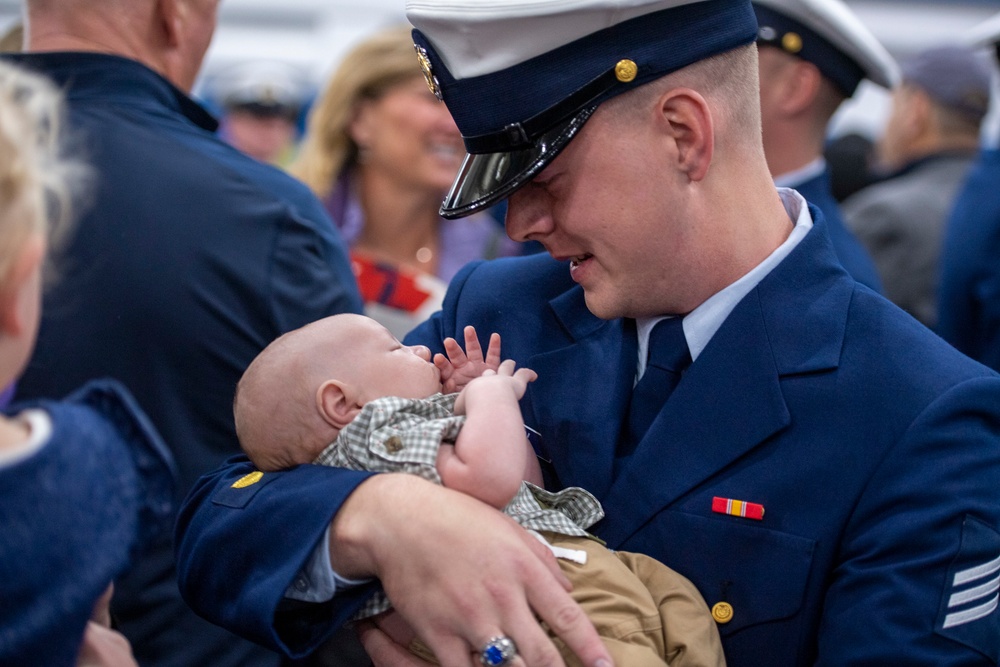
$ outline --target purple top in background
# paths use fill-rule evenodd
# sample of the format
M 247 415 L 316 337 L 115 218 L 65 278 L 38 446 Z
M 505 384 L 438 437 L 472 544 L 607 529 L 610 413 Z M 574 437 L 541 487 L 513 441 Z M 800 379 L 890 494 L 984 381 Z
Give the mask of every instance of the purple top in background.
M 0 392 L 0 409 L 5 408 L 10 402 L 14 395 L 16 388 L 16 383 L 13 382 Z
M 518 255 L 523 251 L 521 245 L 507 237 L 502 228 L 492 217 L 484 212 L 456 220 L 441 219 L 440 253 L 437 277 L 448 283 L 464 265 L 473 260 Z M 349 176 L 345 174 L 339 180 L 332 192 L 325 198 L 324 203 L 335 224 L 340 230 L 348 247 L 354 247 L 364 225 L 364 215 L 358 200 L 351 192 Z

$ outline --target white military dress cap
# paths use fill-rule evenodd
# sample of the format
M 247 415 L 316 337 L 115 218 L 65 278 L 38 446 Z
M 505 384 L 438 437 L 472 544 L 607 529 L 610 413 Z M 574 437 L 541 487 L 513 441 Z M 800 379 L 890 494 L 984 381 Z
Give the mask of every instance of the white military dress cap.
M 214 73 L 209 78 L 207 86 L 211 95 L 224 107 L 243 106 L 257 106 L 263 108 L 299 109 L 305 102 L 310 92 L 309 82 L 303 70 L 293 64 L 277 61 L 258 61 L 254 60 L 236 63 Z
M 966 42 L 972 46 L 986 46 L 1000 44 L 1000 13 L 997 13 L 971 29 L 966 36 Z
M 440 211 L 447 218 L 463 217 L 507 197 L 534 177 L 568 144 L 601 102 L 694 63 L 756 40 L 757 22 L 749 0 L 450 0 L 407 0 L 407 17 L 415 28 L 413 33 L 419 59 L 430 87 L 447 105 L 460 130 L 469 154 Z
M 896 62 L 871 32 L 842 0 L 753 0 L 760 28 L 759 42 L 773 45 L 814 64 L 848 96 L 852 95 L 860 81 L 866 78 L 879 85 L 890 89 L 899 82 L 899 71 Z

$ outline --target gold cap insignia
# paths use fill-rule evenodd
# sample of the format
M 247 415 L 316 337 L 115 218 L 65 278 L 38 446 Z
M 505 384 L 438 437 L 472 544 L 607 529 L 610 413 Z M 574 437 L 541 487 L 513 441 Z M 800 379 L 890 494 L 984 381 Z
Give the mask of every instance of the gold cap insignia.
M 414 45 L 419 65 L 424 76 L 428 87 L 438 100 L 443 100 L 443 98 L 439 82 L 432 72 L 432 65 L 426 49 L 419 45 Z
M 241 489 L 255 484 L 260 481 L 264 473 L 260 471 L 255 471 L 245 475 L 232 484 L 232 488 Z
M 615 73 L 616 77 L 620 82 L 627 83 L 632 81 L 637 77 L 638 68 L 634 61 L 627 59 L 622 59 L 615 65 Z
M 792 54 L 798 53 L 803 48 L 803 42 L 801 36 L 794 32 L 789 32 L 784 35 L 781 41 L 783 49 Z

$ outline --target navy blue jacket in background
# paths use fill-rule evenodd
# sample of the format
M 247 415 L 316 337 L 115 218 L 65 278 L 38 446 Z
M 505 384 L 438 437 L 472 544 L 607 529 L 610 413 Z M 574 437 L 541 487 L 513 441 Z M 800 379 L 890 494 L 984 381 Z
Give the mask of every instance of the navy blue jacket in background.
M 1000 150 L 987 150 L 982 152 L 959 192 L 946 228 L 940 263 L 937 329 L 940 335 L 962 352 L 1000 371 Z
M 821 216 L 811 207 L 816 224 L 795 249 L 739 302 L 698 356 L 616 477 L 612 473 L 617 442 L 635 378 L 637 343 L 632 319 L 601 320 L 590 313 L 566 263 L 543 255 L 470 264 L 453 279 L 441 311 L 405 339 L 441 352 L 444 337 L 461 337 L 464 325 L 475 325 L 484 342 L 491 331 L 501 333 L 503 356 L 538 372 L 521 403 L 526 423 L 540 433 L 539 454 L 550 462 L 547 487 L 583 486 L 600 498 L 607 516 L 592 529 L 613 548 L 649 554 L 690 579 L 711 606 L 727 603 L 731 613 L 719 628 L 729 667 L 888 665 L 995 665 L 1000 655 L 1000 624 L 996 583 L 1000 561 L 1000 376 L 952 349 L 915 319 L 848 276 L 836 258 Z M 178 517 L 180 584 L 195 609 L 249 637 L 296 652 L 307 651 L 349 616 L 373 587 L 355 588 L 325 604 L 296 603 L 282 598 L 329 522 L 366 473 L 308 465 L 265 475 L 253 485 L 233 485 L 254 467 L 238 458 L 198 482 Z M 765 509 L 761 521 L 718 512 L 718 498 L 758 503 Z M 250 568 L 239 582 L 231 577 L 233 567 Z M 280 532 L 287 540 L 260 539 Z
M 790 186 L 800 193 L 809 202 L 821 210 L 826 221 L 826 228 L 833 244 L 836 255 L 849 274 L 859 282 L 878 292 L 882 291 L 881 281 L 875 263 L 865 248 L 847 227 L 844 221 L 838 204 L 832 194 L 831 177 L 828 167 L 822 173 L 799 184 Z
M 97 599 L 156 534 L 171 529 L 174 476 L 171 456 L 148 420 L 123 387 L 111 380 L 93 381 L 62 402 L 42 400 L 10 407 L 12 417 L 22 409 L 40 410 L 48 415 L 52 431 L 41 447 L 26 458 L 0 465 L 0 524 L 3 528 L 0 554 L 0 665 L 12 667 L 35 665 L 70 667 L 76 665 L 83 635 Z
M 162 435 L 178 463 L 181 497 L 196 479 L 239 450 L 232 418 L 233 393 L 240 375 L 260 350 L 282 333 L 333 313 L 361 311 L 361 303 L 344 247 L 322 207 L 306 187 L 280 171 L 246 157 L 214 136 L 216 121 L 188 97 L 146 66 L 120 57 L 90 53 L 48 53 L 5 56 L 52 78 L 67 93 L 69 135 L 96 170 L 90 205 L 68 236 L 66 246 L 52 251 L 57 283 L 45 291 L 37 349 L 18 387 L 18 398 L 60 397 L 92 377 L 111 376 L 126 385 Z M 112 609 L 143 667 L 174 665 L 178 667 L 277 664 L 277 657 L 196 617 L 183 603 L 176 589 L 171 540 L 166 538 L 141 560 L 141 565 L 118 584 Z

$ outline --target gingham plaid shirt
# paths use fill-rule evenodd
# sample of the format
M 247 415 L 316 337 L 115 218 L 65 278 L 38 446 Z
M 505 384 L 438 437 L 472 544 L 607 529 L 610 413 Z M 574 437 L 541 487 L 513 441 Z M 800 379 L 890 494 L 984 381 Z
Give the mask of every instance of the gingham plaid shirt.
M 465 420 L 465 416 L 455 416 L 453 410 L 458 394 L 437 394 L 427 399 L 380 398 L 367 403 L 358 415 L 316 459 L 315 464 L 378 472 L 404 472 L 418 475 L 430 481 L 442 484 L 435 465 L 441 442 L 454 442 Z M 579 487 L 570 487 L 557 492 L 549 492 L 525 481 L 503 512 L 528 529 L 575 536 L 588 537 L 586 529 L 602 518 L 604 514 L 599 502 L 593 495 Z M 387 610 L 391 605 L 381 590 L 355 614 L 354 619 L 366 618 Z

